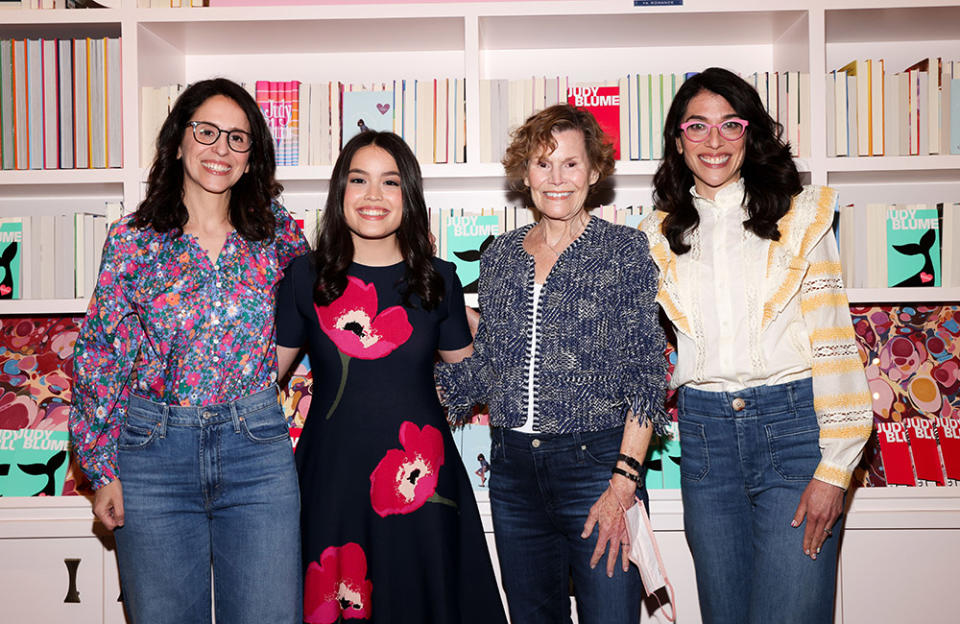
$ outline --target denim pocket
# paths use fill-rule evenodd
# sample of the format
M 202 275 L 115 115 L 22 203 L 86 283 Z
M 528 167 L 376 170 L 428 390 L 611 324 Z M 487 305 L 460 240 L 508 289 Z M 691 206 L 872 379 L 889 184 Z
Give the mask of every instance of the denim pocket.
M 283 440 L 289 440 L 289 429 L 282 408 L 277 404 L 264 407 L 255 411 L 243 414 L 240 419 L 241 428 L 246 438 L 255 443 L 271 443 Z
M 612 468 L 616 463 L 620 449 L 621 439 L 611 439 L 598 440 L 585 443 L 584 448 L 585 456 L 598 465 L 608 469 Z
M 681 478 L 687 480 L 698 481 L 704 478 L 709 470 L 709 456 L 707 442 L 703 424 L 680 419 L 678 423 L 678 430 L 681 454 L 680 467 Z
M 134 418 L 128 413 L 128 418 L 121 430 L 118 440 L 118 449 L 131 450 L 136 450 L 145 448 L 156 438 L 156 432 L 159 427 L 159 423 L 152 423 Z
M 499 463 L 505 460 L 504 446 L 502 441 L 502 437 L 498 431 L 494 431 L 491 438 L 490 457 L 491 466 L 496 463 Z
M 772 463 L 777 473 L 785 480 L 810 480 L 821 458 L 819 446 L 819 428 L 815 414 L 808 417 L 786 420 L 765 425 L 765 429 Z

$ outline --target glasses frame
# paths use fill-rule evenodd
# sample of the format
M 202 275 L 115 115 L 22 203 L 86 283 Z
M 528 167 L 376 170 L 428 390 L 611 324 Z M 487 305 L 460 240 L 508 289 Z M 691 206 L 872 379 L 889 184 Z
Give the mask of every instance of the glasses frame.
M 192 134 L 195 141 L 202 145 L 213 145 L 217 143 L 222 135 L 226 134 L 228 139 L 227 144 L 230 150 L 239 153 L 247 153 L 253 148 L 253 138 L 250 132 L 239 130 L 227 130 L 219 128 L 216 124 L 204 121 L 191 121 L 187 124 L 192 127 Z M 213 141 L 208 143 L 199 139 L 197 135 L 197 126 L 203 124 L 216 129 L 218 133 L 216 137 Z M 230 136 L 238 133 L 244 135 L 248 141 L 248 148 L 244 150 L 237 149 L 230 140 Z
M 749 124 L 749 121 L 739 118 L 728 118 L 717 124 L 709 124 L 704 121 L 698 120 L 693 120 L 682 123 L 679 127 L 685 138 L 690 141 L 696 143 L 700 143 L 705 141 L 709 138 L 711 129 L 716 128 L 720 137 L 728 141 L 736 141 L 741 139 L 744 135 Z M 720 130 L 721 125 L 732 121 L 742 125 L 742 132 L 735 138 L 731 138 L 724 136 Z M 707 129 L 706 135 L 701 139 L 698 140 L 690 137 L 687 133 L 687 129 L 691 126 L 696 124 L 705 125 Z

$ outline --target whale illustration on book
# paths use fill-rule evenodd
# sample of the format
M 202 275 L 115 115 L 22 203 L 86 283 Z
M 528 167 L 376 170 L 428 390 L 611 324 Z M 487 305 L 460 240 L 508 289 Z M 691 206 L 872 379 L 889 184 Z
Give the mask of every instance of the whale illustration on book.
M 915 274 L 894 285 L 896 287 L 927 286 L 934 286 L 935 280 L 934 264 L 930 252 L 936 241 L 936 230 L 930 229 L 921 236 L 919 243 L 910 243 L 890 246 L 896 251 L 905 255 L 922 255 L 924 259 L 924 266 Z

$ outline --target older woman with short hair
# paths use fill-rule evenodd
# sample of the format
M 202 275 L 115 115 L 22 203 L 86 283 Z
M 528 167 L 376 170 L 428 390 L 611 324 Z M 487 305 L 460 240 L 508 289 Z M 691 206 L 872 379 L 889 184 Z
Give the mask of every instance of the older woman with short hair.
M 453 420 L 465 418 L 475 403 L 489 404 L 492 429 L 490 496 L 500 566 L 512 621 L 527 624 L 569 621 L 569 579 L 572 572 L 580 623 L 637 623 L 643 591 L 638 573 L 629 570 L 622 508 L 631 506 L 635 495 L 646 501 L 643 460 L 653 431 L 664 427 L 665 345 L 655 302 L 657 276 L 644 233 L 590 216 L 585 206 L 597 183 L 614 172 L 613 149 L 591 114 L 568 105 L 556 105 L 537 113 L 516 130 L 503 162 L 508 177 L 538 211 L 539 222 L 501 235 L 482 255 L 479 290 L 481 319 L 473 356 L 456 364 L 438 364 L 437 380 Z M 595 567 L 607 551 L 606 566 Z

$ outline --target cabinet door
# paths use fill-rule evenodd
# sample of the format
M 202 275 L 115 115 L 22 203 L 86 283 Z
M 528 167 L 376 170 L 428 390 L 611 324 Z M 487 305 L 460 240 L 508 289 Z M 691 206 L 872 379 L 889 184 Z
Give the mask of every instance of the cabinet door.
M 102 580 L 103 576 L 103 551 L 100 542 L 95 537 L 85 538 L 1 539 L 2 564 L 0 564 L 0 607 L 5 622 L 31 622 L 83 624 L 98 624 L 102 622 L 103 606 Z
M 926 624 L 956 624 L 960 611 L 960 594 L 956 590 L 957 554 L 960 550 L 960 529 L 904 530 L 849 530 L 844 533 L 841 558 L 843 624 L 875 624 L 879 622 L 922 622 Z
M 102 538 L 105 549 L 103 555 L 103 602 L 104 606 L 103 617 L 103 624 L 126 624 L 127 620 L 125 616 L 122 601 L 116 554 L 116 546 L 112 536 Z

